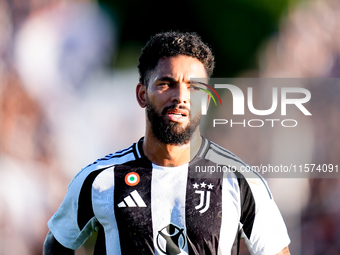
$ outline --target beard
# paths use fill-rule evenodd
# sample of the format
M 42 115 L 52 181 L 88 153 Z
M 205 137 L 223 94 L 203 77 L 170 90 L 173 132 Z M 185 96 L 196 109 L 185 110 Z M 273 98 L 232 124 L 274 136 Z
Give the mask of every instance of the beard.
M 199 124 L 201 116 L 201 114 L 197 114 L 197 115 L 190 119 L 189 123 L 183 128 L 180 123 L 165 120 L 165 116 L 168 110 L 173 110 L 177 108 L 184 109 L 184 107 L 176 107 L 176 105 L 170 106 L 164 108 L 161 114 L 157 113 L 155 107 L 150 101 L 148 97 L 146 98 L 147 104 L 146 108 L 147 112 L 147 116 L 150 122 L 153 135 L 161 142 L 165 144 L 178 145 L 183 145 L 188 143 Z

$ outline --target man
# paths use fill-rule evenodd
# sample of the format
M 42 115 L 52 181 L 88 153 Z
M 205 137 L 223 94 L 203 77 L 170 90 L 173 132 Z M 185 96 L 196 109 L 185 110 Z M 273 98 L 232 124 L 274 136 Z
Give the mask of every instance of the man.
M 64 200 L 57 212 L 48 223 L 50 230 L 44 245 L 44 254 L 71 254 L 83 244 L 93 231 L 99 231 L 94 254 L 238 254 L 240 237 L 244 238 L 251 254 L 289 254 L 288 245 L 290 241 L 283 221 L 265 181 L 254 174 L 252 179 L 244 179 L 241 173 L 219 173 L 215 178 L 203 176 L 191 176 L 190 171 L 196 166 L 221 166 L 226 162 L 232 165 L 245 165 L 242 161 L 230 152 L 201 136 L 198 126 L 201 115 L 200 107 L 201 90 L 191 79 L 196 78 L 208 78 L 212 73 L 214 65 L 214 58 L 210 50 L 197 35 L 189 33 L 167 32 L 153 36 L 142 51 L 139 67 L 140 81 L 136 89 L 137 100 L 140 106 L 146 109 L 146 128 L 145 137 L 128 148 L 102 158 L 82 170 L 74 179 L 70 185 Z

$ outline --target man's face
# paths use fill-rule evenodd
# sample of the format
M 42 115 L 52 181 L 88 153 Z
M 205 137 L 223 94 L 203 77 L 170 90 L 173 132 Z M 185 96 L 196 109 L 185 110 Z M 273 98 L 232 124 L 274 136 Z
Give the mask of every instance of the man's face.
M 189 82 L 191 78 L 207 78 L 204 66 L 198 59 L 186 56 L 181 55 L 177 56 L 160 59 L 157 66 L 150 76 L 147 92 L 147 116 L 150 123 L 153 134 L 157 139 L 166 144 L 182 145 L 189 142 L 192 134 L 198 127 L 201 116 L 200 101 L 201 103 L 202 92 Z

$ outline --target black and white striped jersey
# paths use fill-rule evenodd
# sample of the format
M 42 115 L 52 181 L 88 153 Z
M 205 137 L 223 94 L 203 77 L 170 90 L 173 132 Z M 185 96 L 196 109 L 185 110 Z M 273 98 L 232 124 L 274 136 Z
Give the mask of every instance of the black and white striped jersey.
M 72 181 L 63 202 L 58 210 L 48 223 L 49 228 L 57 240 L 66 247 L 75 250 L 79 248 L 95 230 L 99 232 L 94 254 L 124 255 L 137 254 L 193 254 L 197 255 L 210 254 L 238 254 L 239 240 L 244 237 L 251 254 L 275 254 L 282 250 L 290 242 L 284 222 L 265 181 L 254 173 L 249 173 L 246 178 L 238 172 L 216 172 L 212 175 L 207 173 L 197 174 L 197 170 L 213 166 L 217 168 L 223 165 L 230 165 L 238 167 L 245 164 L 232 153 L 204 138 L 198 153 L 190 163 L 177 167 L 164 167 L 155 165 L 144 156 L 142 148 L 143 139 L 128 148 L 106 156 L 83 169 Z

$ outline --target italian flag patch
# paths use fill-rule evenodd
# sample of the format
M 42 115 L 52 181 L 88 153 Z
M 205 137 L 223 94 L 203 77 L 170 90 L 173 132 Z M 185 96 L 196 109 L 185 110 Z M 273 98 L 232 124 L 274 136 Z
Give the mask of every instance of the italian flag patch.
M 130 172 L 132 173 L 128 173 L 125 177 L 125 183 L 130 186 L 134 186 L 138 184 L 140 180 L 140 176 L 135 172 Z

